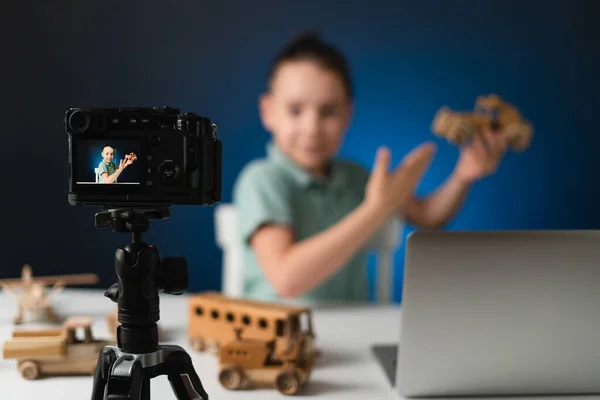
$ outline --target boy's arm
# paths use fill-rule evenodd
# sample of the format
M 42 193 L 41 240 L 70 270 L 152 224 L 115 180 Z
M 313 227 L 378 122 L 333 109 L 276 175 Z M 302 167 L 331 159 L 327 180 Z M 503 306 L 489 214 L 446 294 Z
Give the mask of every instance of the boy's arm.
M 105 183 L 114 183 L 123 170 L 119 166 L 112 175 L 109 175 L 107 170 L 104 166 L 100 168 L 104 171 L 100 173 L 103 178 Z
M 403 211 L 403 218 L 409 223 L 419 228 L 432 229 L 437 229 L 442 228 L 450 222 L 461 209 L 467 197 L 469 191 L 471 187 L 471 183 L 462 179 L 453 173 L 448 178 L 445 183 L 439 186 L 434 192 L 423 198 L 413 196 Z
M 497 134 L 487 126 L 481 135 L 477 135 L 469 145 L 461 147 L 459 158 L 454 170 L 445 183 L 430 195 L 423 199 L 413 198 L 404 210 L 404 217 L 411 223 L 419 227 L 434 229 L 443 227 L 456 215 L 464 203 L 472 183 L 495 172 L 501 162 L 506 150 L 507 145 L 505 136 Z
M 351 257 L 360 249 L 377 230 L 387 217 L 377 209 L 370 208 L 362 203 L 360 206 L 335 225 L 320 233 L 299 242 L 294 242 L 293 232 L 290 227 L 279 225 L 266 225 L 259 229 L 252 235 L 250 242 L 266 275 L 281 296 L 291 298 L 299 296 L 315 288 L 346 264 Z
M 109 176 L 108 169 L 105 163 L 106 162 L 101 162 L 98 166 L 98 172 L 101 177 L 102 177 L 103 183 L 113 183 L 109 181 L 108 182 Z
M 316 287 L 345 265 L 350 258 L 361 248 L 385 221 L 386 216 L 382 210 L 368 205 L 361 205 L 335 225 L 330 228 L 302 241 L 296 241 L 293 231 L 293 193 L 284 178 L 262 168 L 254 168 L 247 171 L 241 178 L 235 190 L 236 208 L 239 216 L 240 228 L 243 239 L 249 242 L 266 277 L 280 295 L 289 298 L 300 296 Z

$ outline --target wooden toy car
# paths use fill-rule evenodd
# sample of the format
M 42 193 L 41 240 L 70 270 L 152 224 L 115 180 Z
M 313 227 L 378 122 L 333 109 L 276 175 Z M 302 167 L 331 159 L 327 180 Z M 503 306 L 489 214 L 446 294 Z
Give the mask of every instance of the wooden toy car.
M 533 133 L 533 126 L 528 120 L 523 119 L 519 111 L 511 104 L 505 102 L 497 95 L 493 94 L 486 96 L 478 96 L 473 112 L 454 112 L 444 105 L 436 114 L 433 120 L 431 129 L 436 136 L 444 137 L 451 143 L 458 145 L 468 141 L 475 135 L 481 132 L 483 127 L 490 126 L 498 133 L 506 136 L 508 149 L 521 152 L 527 149 L 532 141 Z
M 315 356 L 306 345 L 306 337 L 297 337 L 284 352 L 277 353 L 275 349 L 275 340 L 245 339 L 241 337 L 242 329 L 237 328 L 235 339 L 221 347 L 219 357 L 220 370 L 219 375 L 219 381 L 223 387 L 230 390 L 245 389 L 266 385 L 276 387 L 279 392 L 286 395 L 296 394 L 300 388 L 308 382 L 314 362 Z
M 84 317 L 70 317 L 64 324 L 62 329 L 31 330 L 15 331 L 12 338 L 4 342 L 3 351 L 3 359 L 16 359 L 18 370 L 24 379 L 33 380 L 42 376 L 65 375 L 93 375 L 96 368 L 99 353 L 104 346 L 112 343 L 96 340 L 92 336 L 91 329 L 92 319 Z M 79 331 L 82 335 L 75 334 Z
M 189 316 L 188 335 L 192 348 L 198 351 L 206 350 L 212 353 L 217 354 L 221 345 L 230 342 L 236 338 L 236 329 L 242 328 L 246 340 L 254 339 L 262 342 L 274 340 L 275 352 L 280 353 L 284 351 L 299 338 L 303 338 L 307 348 L 317 356 L 319 352 L 312 347 L 315 337 L 312 324 L 312 314 L 310 309 L 302 307 L 230 297 L 218 292 L 211 291 L 189 296 Z

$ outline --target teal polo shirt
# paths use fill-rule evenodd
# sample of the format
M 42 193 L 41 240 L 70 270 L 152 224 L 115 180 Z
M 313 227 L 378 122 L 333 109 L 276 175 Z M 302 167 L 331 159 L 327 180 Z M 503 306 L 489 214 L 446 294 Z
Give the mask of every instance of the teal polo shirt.
M 117 166 L 114 162 L 107 163 L 107 162 L 103 160 L 99 163 L 98 168 L 98 172 L 100 179 L 100 183 L 104 183 L 104 179 L 103 179 L 102 175 L 104 172 L 108 173 L 108 177 L 115 173 Z
M 295 238 L 299 241 L 312 236 L 332 226 L 351 212 L 363 201 L 370 172 L 359 164 L 348 160 L 334 160 L 328 179 L 318 180 L 299 166 L 271 142 L 267 146 L 267 157 L 253 161 L 246 165 L 236 180 L 233 190 L 233 202 L 237 210 L 239 239 L 241 242 L 244 273 L 244 297 L 267 301 L 283 301 L 265 276 L 249 243 L 250 236 L 263 224 L 283 224 L 292 228 Z M 296 302 L 311 304 L 319 302 L 368 302 L 367 258 L 368 253 L 367 249 L 361 249 L 345 266 L 318 287 L 298 298 Z

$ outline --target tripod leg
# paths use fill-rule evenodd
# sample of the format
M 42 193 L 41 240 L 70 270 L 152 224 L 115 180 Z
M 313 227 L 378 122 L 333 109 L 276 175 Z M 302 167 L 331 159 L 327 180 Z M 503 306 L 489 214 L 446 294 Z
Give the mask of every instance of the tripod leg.
M 172 388 L 178 400 L 208 400 L 209 398 L 193 365 L 190 356 L 183 350 L 171 353 L 167 360 L 168 366 L 168 370 L 167 374 Z
M 150 377 L 147 376 L 147 374 L 144 374 L 142 381 L 141 392 L 141 399 L 146 400 L 150 400 L 151 398 L 151 394 Z
M 146 376 L 142 364 L 138 359 L 134 360 L 130 355 L 126 355 L 119 358 L 113 365 L 106 387 L 107 395 L 106 400 L 150 400 L 149 383 L 145 385 L 145 380 L 150 379 Z
M 110 372 L 115 356 L 113 350 L 108 348 L 103 348 L 99 355 L 97 363 L 93 378 L 93 386 L 91 400 L 104 400 L 104 393 L 108 375 Z

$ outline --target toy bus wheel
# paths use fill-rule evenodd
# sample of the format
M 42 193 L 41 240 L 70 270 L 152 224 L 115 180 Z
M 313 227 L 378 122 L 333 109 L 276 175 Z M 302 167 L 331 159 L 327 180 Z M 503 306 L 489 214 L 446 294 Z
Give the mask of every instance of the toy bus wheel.
M 239 389 L 242 383 L 242 374 L 239 368 L 233 367 L 225 367 L 220 371 L 219 376 L 219 381 L 223 387 L 229 390 L 234 390 Z
M 208 352 L 212 354 L 218 354 L 219 350 L 219 346 L 216 340 L 207 340 L 205 344 L 205 347 Z
M 276 381 L 276 385 L 279 392 L 285 395 L 293 395 L 298 391 L 300 383 L 300 379 L 296 373 L 292 371 L 285 371 L 277 376 Z
M 192 348 L 193 349 L 200 352 L 204 351 L 205 349 L 204 341 L 199 337 L 194 337 L 190 339 L 190 344 Z
M 38 378 L 39 376 L 39 370 L 38 365 L 34 362 L 30 361 L 26 361 L 19 365 L 18 370 L 22 377 L 27 380 L 34 380 Z

